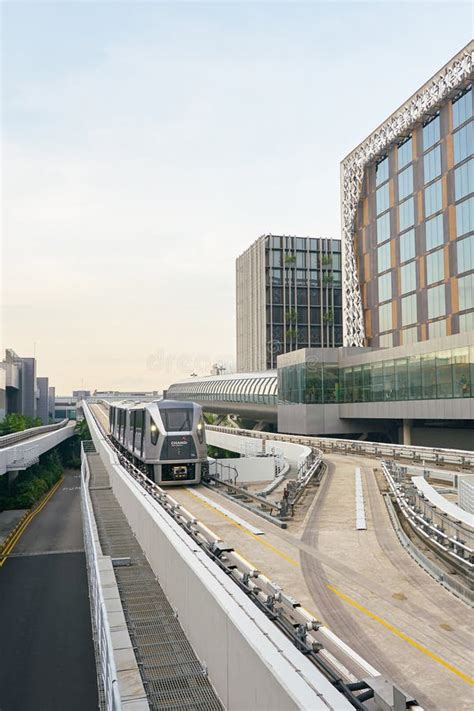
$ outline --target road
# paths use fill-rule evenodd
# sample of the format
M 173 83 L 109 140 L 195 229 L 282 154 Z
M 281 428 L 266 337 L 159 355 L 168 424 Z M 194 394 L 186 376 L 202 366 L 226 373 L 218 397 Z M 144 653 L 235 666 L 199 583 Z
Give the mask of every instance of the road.
M 66 472 L 64 481 L 42 511 L 33 519 L 8 558 L 0 569 L 0 620 L 1 642 L 0 685 L 0 711 L 92 711 L 98 708 L 95 661 L 92 639 L 85 558 L 83 547 L 80 505 L 80 478 L 78 472 Z

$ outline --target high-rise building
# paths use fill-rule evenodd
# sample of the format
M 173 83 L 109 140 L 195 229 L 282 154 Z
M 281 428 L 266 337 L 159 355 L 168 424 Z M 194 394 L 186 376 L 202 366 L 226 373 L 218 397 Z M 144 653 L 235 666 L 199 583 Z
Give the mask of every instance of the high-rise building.
M 288 236 L 262 235 L 236 260 L 237 371 L 258 371 L 275 368 L 278 355 L 302 348 L 313 347 L 332 347 L 342 345 L 341 243 L 337 240 Z
M 474 329 L 474 136 L 472 76 L 473 41 L 439 71 L 352 152 L 343 161 L 341 166 L 344 284 L 344 324 L 346 345 L 381 347 L 399 346 Z

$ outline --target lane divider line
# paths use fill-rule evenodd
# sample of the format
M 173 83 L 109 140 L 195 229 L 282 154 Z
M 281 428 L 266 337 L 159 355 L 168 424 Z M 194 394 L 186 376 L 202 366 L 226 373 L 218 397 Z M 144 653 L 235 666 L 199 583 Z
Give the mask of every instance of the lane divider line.
M 202 500 L 192 491 L 189 490 L 185 493 L 188 493 L 198 500 L 202 505 L 225 519 L 227 523 L 229 523 L 255 540 L 259 541 L 260 543 L 268 548 L 281 557 L 287 562 L 296 567 L 300 567 L 300 563 L 278 549 L 266 540 L 259 536 L 247 530 L 240 524 L 230 519 L 224 514 L 219 511 L 206 502 Z
M 427 648 L 393 625 L 368 609 L 353 599 L 330 584 L 327 584 L 327 588 L 340 598 L 356 609 L 361 612 L 387 629 L 393 634 L 406 642 L 410 645 L 450 671 L 468 683 L 474 686 L 474 678 L 470 677 L 450 663 L 446 661 L 436 654 L 432 652 Z
M 474 678 L 469 676 L 453 665 L 443 659 L 438 655 L 400 630 L 396 627 L 358 603 L 354 600 L 331 585 L 327 584 L 327 588 L 332 592 L 361 612 L 380 624 L 393 634 L 401 639 L 420 652 L 424 654 L 469 684 L 474 685 Z M 187 493 L 195 497 L 200 503 L 210 509 L 212 512 L 221 516 L 234 526 L 250 537 L 257 541 L 271 550 L 287 562 L 296 567 L 301 567 L 299 562 L 288 556 L 263 538 L 248 531 L 237 523 L 231 520 L 219 511 L 197 497 L 190 489 Z
M 0 569 L 4 564 L 12 551 L 28 526 L 38 513 L 40 513 L 52 497 L 64 480 L 64 476 L 62 476 L 45 496 L 45 497 L 36 508 L 32 509 L 22 522 L 18 529 L 0 553 Z
M 192 491 L 189 486 L 186 491 L 190 491 L 194 496 L 207 503 L 213 508 L 222 513 L 227 517 L 239 524 L 244 528 L 256 535 L 262 535 L 265 533 L 231 511 L 222 506 L 211 498 L 204 495 L 198 491 Z

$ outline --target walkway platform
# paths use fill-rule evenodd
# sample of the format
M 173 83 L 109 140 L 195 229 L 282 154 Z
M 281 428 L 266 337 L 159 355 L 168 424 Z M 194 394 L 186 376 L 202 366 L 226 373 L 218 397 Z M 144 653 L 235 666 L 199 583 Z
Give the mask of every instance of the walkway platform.
M 189 643 L 167 599 L 137 541 L 112 491 L 108 474 L 98 454 L 86 453 L 91 475 L 89 488 L 103 554 L 114 559 L 121 559 L 120 564 L 113 567 L 127 624 L 150 707 L 157 710 L 186 710 L 219 711 L 223 708 L 212 687 L 206 674 Z

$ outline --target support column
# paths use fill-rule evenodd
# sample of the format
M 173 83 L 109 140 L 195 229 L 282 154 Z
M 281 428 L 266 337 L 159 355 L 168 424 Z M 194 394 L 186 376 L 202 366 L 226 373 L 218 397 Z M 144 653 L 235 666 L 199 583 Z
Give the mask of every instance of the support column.
M 7 472 L 7 480 L 9 485 L 16 479 L 19 473 L 19 470 L 11 470 Z
M 412 420 L 404 419 L 403 422 L 402 440 L 402 444 L 407 445 L 412 445 Z

